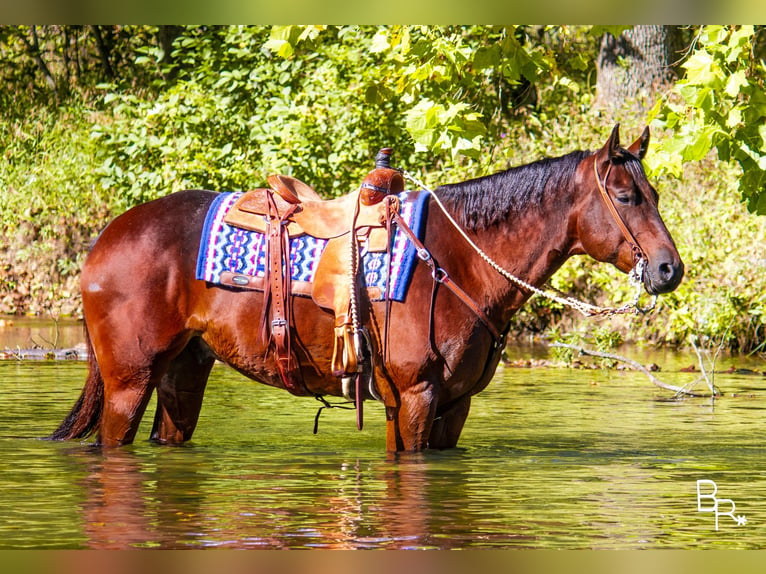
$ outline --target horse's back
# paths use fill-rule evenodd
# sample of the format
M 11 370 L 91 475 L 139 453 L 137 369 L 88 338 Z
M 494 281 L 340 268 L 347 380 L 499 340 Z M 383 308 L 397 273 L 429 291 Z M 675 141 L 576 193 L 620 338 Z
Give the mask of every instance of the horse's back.
M 205 215 L 210 204 L 217 194 L 213 192 L 198 190 L 189 190 L 179 192 L 136 206 L 121 214 L 108 224 L 95 241 L 85 262 L 83 273 L 87 273 L 87 269 L 104 264 L 124 264 L 134 259 L 149 260 L 162 256 L 176 247 L 183 245 L 186 252 L 196 240 L 197 246 Z M 116 257 L 120 257 L 120 263 L 112 260 Z

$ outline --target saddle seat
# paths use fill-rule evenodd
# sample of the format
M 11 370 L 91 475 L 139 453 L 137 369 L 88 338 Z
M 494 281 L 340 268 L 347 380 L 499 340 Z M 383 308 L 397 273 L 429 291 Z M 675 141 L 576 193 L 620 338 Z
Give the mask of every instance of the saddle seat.
M 267 177 L 268 185 L 284 199 L 288 202 L 293 204 L 308 201 L 321 201 L 322 199 L 316 191 L 312 187 L 298 179 L 287 175 L 272 174 Z
M 355 224 L 353 218 L 358 204 L 359 190 L 338 198 L 329 200 L 315 199 L 306 199 L 296 203 L 286 200 L 282 194 L 271 189 L 261 188 L 244 193 L 233 205 L 226 216 L 225 221 L 229 225 L 263 233 L 267 233 L 271 217 L 280 220 L 291 210 L 285 221 L 289 237 L 295 237 L 306 234 L 323 239 L 332 239 L 349 233 L 353 224 L 356 229 L 382 228 L 385 223 L 385 206 L 382 202 L 368 206 L 361 204 Z M 275 206 L 277 213 L 272 213 Z

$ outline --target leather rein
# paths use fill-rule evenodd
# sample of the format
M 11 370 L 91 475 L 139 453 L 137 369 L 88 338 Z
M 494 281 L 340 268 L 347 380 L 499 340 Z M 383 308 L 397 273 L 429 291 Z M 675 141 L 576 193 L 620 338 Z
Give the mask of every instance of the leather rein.
M 504 338 L 498 329 L 480 306 L 456 283 L 452 280 L 447 272 L 439 266 L 429 251 L 403 219 L 397 210 L 390 210 L 390 217 L 405 234 L 415 247 L 418 257 L 430 267 L 434 285 L 440 284 L 445 286 L 463 302 L 470 310 L 474 312 L 491 334 L 496 344 Z M 432 297 L 432 311 L 433 309 L 433 295 Z

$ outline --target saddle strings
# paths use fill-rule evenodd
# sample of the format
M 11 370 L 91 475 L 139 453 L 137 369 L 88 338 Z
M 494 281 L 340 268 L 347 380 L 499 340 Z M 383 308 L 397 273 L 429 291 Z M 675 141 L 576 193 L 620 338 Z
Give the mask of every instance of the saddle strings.
M 448 211 L 436 194 L 421 181 L 407 171 L 403 171 L 404 177 L 431 194 L 431 196 L 453 226 L 478 255 L 497 272 L 509 281 L 532 292 L 533 293 L 574 309 L 587 317 L 599 316 L 604 317 L 628 313 L 643 314 L 653 310 L 656 304 L 657 296 L 653 296 L 652 304 L 647 308 L 641 308 L 638 304 L 642 289 L 641 281 L 645 265 L 645 259 L 641 258 L 629 275 L 630 284 L 636 284 L 636 294 L 632 303 L 628 303 L 618 308 L 596 306 L 572 297 L 547 291 L 534 286 L 512 274 L 498 264 L 485 253 L 466 233 Z

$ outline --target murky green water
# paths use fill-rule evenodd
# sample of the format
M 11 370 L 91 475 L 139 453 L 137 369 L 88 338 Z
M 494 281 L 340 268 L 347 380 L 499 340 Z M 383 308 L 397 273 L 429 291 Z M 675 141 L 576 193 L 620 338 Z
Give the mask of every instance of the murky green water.
M 378 404 L 366 403 L 364 432 L 355 429 L 353 412 L 334 410 L 322 413 L 318 436 L 311 433 L 318 403 L 252 383 L 223 366 L 214 368 L 195 439 L 184 447 L 163 447 L 146 442 L 152 417 L 147 415 L 135 445 L 105 452 L 79 443 L 54 443 L 37 439 L 56 427 L 79 393 L 85 374 L 83 362 L 0 362 L 0 509 L 0 548 L 284 548 L 666 548 L 760 548 L 766 546 L 766 449 L 764 442 L 766 376 L 718 373 L 716 382 L 727 394 L 713 406 L 708 398 L 666 403 L 655 399 L 669 396 L 636 372 L 506 368 L 499 371 L 490 386 L 476 398 L 458 450 L 390 458 L 384 453 L 384 415 Z M 697 512 L 697 482 L 701 478 L 717 483 L 717 498 L 733 500 L 746 525 L 722 515 L 716 532 L 714 513 Z M 684 384 L 695 377 L 677 370 L 696 361 L 696 357 L 653 354 L 640 359 L 664 366 L 660 376 L 671 384 Z M 763 360 L 727 359 L 717 363 L 721 370 L 734 366 L 766 370 Z M 731 510 L 727 503 L 721 503 L 721 513 Z

